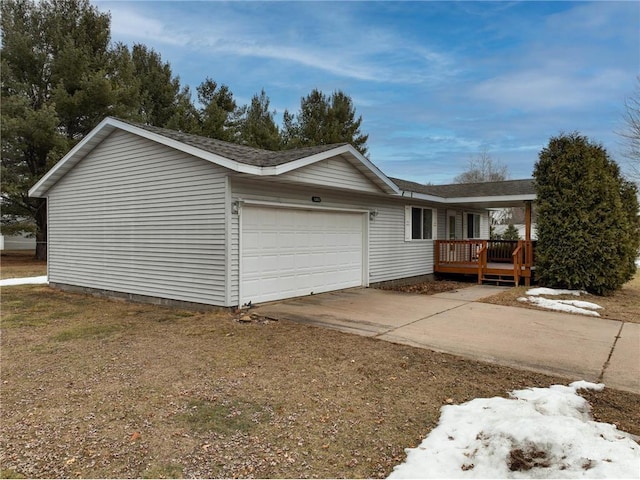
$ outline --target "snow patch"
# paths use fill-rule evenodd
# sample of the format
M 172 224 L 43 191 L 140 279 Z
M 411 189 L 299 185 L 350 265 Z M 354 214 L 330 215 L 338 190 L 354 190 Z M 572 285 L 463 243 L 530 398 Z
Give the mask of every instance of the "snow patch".
M 16 278 L 0 280 L 0 286 L 24 285 L 27 284 L 48 284 L 47 276 L 37 276 L 39 277 L 34 277 Z
M 519 297 L 517 301 L 528 302 L 546 309 L 571 313 L 576 313 L 591 316 L 600 317 L 599 313 L 592 310 L 603 308 L 600 306 L 590 302 L 567 300 L 558 300 L 532 296 L 528 297 Z
M 407 449 L 407 460 L 402 464 L 395 467 L 389 478 L 640 478 L 640 446 L 613 425 L 592 421 L 590 414 L 590 404 L 576 393 L 580 389 L 602 390 L 604 385 L 580 381 L 568 385 L 554 385 L 548 388 L 531 388 L 510 392 L 510 398 L 493 397 L 475 399 L 460 405 L 442 406 L 439 424 L 417 448 Z
M 602 309 L 600 305 L 590 302 L 575 300 L 562 300 L 548 299 L 538 295 L 570 295 L 579 296 L 588 292 L 577 290 L 552 289 L 550 288 L 541 287 L 527 290 L 526 293 L 529 297 L 519 297 L 517 300 L 521 302 L 528 302 L 546 309 L 571 313 L 576 313 L 584 315 L 599 317 L 599 313 L 593 310 Z

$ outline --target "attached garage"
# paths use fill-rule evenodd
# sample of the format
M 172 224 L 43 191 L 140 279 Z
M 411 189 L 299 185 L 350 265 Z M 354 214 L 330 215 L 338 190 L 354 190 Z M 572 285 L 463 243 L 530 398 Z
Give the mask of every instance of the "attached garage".
M 241 209 L 240 258 L 240 289 L 241 305 L 250 302 L 257 303 L 366 285 L 367 281 L 366 239 L 368 212 L 291 208 L 276 208 L 272 206 L 246 205 Z

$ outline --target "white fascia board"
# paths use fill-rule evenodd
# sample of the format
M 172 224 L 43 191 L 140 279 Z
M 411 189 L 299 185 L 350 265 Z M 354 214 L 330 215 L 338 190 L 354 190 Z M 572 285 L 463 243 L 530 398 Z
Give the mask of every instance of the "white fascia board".
M 523 194 L 521 195 L 514 195 L 492 196 L 464 197 L 454 197 L 445 199 L 445 203 L 457 204 L 466 203 L 481 203 L 504 202 L 536 201 L 536 194 Z
M 201 149 L 161 135 L 115 119 L 111 119 L 115 126 L 130 133 L 132 133 L 172 148 L 211 162 L 223 167 L 239 172 L 244 173 L 258 174 L 260 167 L 253 166 L 244 164 L 210 152 L 205 151 Z
M 260 175 L 261 168 L 237 162 L 166 137 L 116 119 L 108 116 L 99 124 L 82 140 L 73 148 L 29 190 L 29 196 L 43 196 L 48 189 L 52 186 L 91 150 L 117 128 L 150 140 L 192 155 L 238 172 Z
M 386 188 L 387 193 L 399 193 L 398 187 L 373 164 L 350 145 L 345 145 L 307 157 L 274 167 L 260 167 L 241 163 L 161 135 L 108 116 L 66 155 L 39 181 L 29 190 L 29 196 L 43 196 L 47 191 L 51 187 L 92 149 L 112 132 L 116 128 L 139 136 L 208 161 L 233 171 L 259 176 L 275 176 L 345 153 L 349 153 L 362 163 Z
M 447 203 L 447 199 L 440 197 L 432 195 L 425 194 L 409 191 L 400 191 L 399 196 L 403 198 L 410 199 L 414 199 L 427 201 L 437 203 Z
M 97 140 L 101 141 L 113 131 L 113 128 L 109 128 L 112 119 L 108 116 L 75 146 L 52 168 L 33 186 L 29 189 L 28 194 L 31 197 L 40 197 L 60 178 L 70 170 L 81 158 L 77 158 L 82 152 L 92 141 Z M 107 133 L 102 131 L 107 128 Z
M 384 184 L 388 193 L 400 194 L 400 189 L 377 167 L 352 146 L 348 144 L 329 150 L 280 165 L 272 167 L 264 167 L 262 175 L 271 175 L 275 176 L 308 166 L 317 162 L 343 154 L 348 153 L 354 157 L 380 181 Z
M 402 191 L 400 196 L 404 198 L 415 199 L 450 205 L 461 204 L 467 204 L 480 203 L 485 204 L 497 202 L 503 203 L 510 202 L 536 201 L 536 194 L 515 195 L 466 197 L 452 197 L 448 198 L 408 191 Z

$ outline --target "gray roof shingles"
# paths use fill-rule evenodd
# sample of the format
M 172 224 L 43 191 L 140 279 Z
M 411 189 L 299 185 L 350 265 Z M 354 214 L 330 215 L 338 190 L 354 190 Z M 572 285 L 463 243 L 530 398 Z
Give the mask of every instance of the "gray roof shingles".
M 395 178 L 390 178 L 401 190 L 410 191 L 446 198 L 485 197 L 501 196 L 524 195 L 535 194 L 533 179 L 508 180 L 504 181 L 492 182 L 440 185 L 423 185 L 418 183 Z
M 243 164 L 260 167 L 271 167 L 281 165 L 333 149 L 346 144 L 344 143 L 322 145 L 282 151 L 272 151 L 235 144 L 219 140 L 181 132 L 173 130 L 125 121 L 125 122 L 148 131 Z M 402 190 L 431 195 L 443 198 L 454 198 L 500 196 L 535 194 L 533 179 L 511 180 L 498 182 L 440 185 L 425 185 L 405 180 L 389 177 Z
M 163 128 L 126 121 L 130 124 L 148 131 L 180 142 L 243 164 L 260 167 L 271 167 L 284 164 L 330 150 L 346 144 L 344 143 L 322 145 L 282 151 L 273 151 L 255 148 L 214 139 Z

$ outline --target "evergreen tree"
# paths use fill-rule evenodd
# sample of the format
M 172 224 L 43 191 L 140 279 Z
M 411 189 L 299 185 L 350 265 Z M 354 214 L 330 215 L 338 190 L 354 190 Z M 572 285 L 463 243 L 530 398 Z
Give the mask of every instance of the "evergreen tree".
M 520 240 L 520 236 L 518 230 L 514 225 L 515 224 L 509 224 L 505 230 L 505 232 L 500 236 L 502 240 Z
M 162 61 L 160 54 L 142 44 L 134 44 L 132 51 L 132 61 L 136 77 L 140 83 L 140 99 L 138 108 L 141 121 L 147 124 L 162 127 L 166 126 L 178 111 L 180 101 L 188 90 L 181 91 L 179 78 L 173 76 L 170 64 Z
M 15 225 L 21 219 L 33 218 L 36 224 L 37 258 L 46 258 L 46 210 L 45 199 L 29 199 L 26 191 L 74 145 L 107 115 L 132 116 L 138 100 L 138 88 L 130 65 L 121 48 L 110 49 L 110 18 L 108 14 L 101 13 L 86 0 L 5 0 L 1 6 L 2 52 L 2 82 L 0 91 L 2 102 L 2 198 L 3 220 L 7 219 Z
M 191 101 L 191 93 L 189 87 L 187 86 L 178 94 L 175 100 L 175 106 L 173 115 L 169 118 L 165 127 L 171 129 L 187 133 L 197 134 L 201 134 L 201 125 L 200 114 Z
M 231 142 L 237 141 L 237 118 L 239 114 L 237 106 L 232 93 L 226 85 L 221 85 L 218 89 L 218 84 L 210 78 L 208 78 L 197 87 L 198 100 L 202 106 L 199 113 L 200 119 L 200 134 L 208 137 Z
M 301 99 L 300 110 L 296 116 L 287 111 L 284 112 L 283 129 L 282 135 L 285 148 L 295 148 L 318 145 L 326 145 L 336 143 L 349 143 L 364 155 L 368 154 L 366 144 L 368 136 L 361 133 L 360 128 L 362 121 L 361 116 L 356 119 L 355 109 L 351 98 L 339 90 L 334 92 L 330 98 L 315 88 L 308 96 Z
M 263 89 L 259 95 L 254 95 L 250 106 L 241 108 L 241 117 L 239 127 L 239 139 L 240 143 L 253 147 L 271 150 L 279 150 L 281 145 L 281 139 L 279 130 L 274 120 L 275 113 L 269 110 L 270 101 Z
M 635 261 L 640 243 L 640 228 L 637 215 L 638 211 L 637 190 L 633 184 L 624 180 L 617 165 L 602 146 L 591 142 L 585 137 L 573 133 L 552 138 L 547 146 L 540 152 L 539 159 L 534 168 L 538 207 L 538 241 L 536 253 L 536 274 L 542 284 L 552 287 L 582 289 L 600 295 L 612 294 L 635 274 Z

